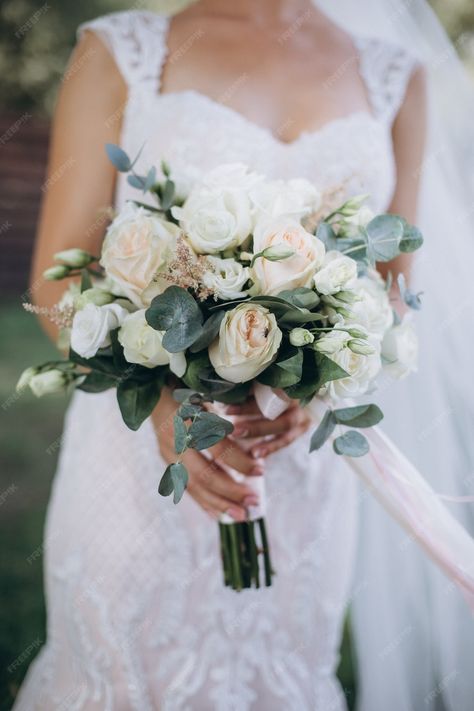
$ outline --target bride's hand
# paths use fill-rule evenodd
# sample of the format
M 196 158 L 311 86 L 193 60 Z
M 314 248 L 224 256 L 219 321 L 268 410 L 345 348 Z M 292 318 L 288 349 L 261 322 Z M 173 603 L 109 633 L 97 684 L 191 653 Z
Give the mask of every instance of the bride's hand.
M 254 398 L 250 399 L 242 405 L 232 405 L 227 408 L 227 413 L 236 417 L 233 434 L 234 438 L 250 438 L 271 436 L 274 438 L 254 444 L 250 451 L 253 456 L 258 458 L 265 457 L 289 445 L 308 430 L 312 423 L 311 417 L 306 409 L 300 407 L 296 401 L 290 404 L 287 410 L 274 420 L 263 417 Z
M 225 472 L 221 465 L 226 465 L 248 476 L 258 476 L 263 474 L 263 462 L 242 449 L 235 441 L 226 438 L 208 450 L 214 459 L 209 460 L 199 452 L 191 449 L 184 453 L 182 460 L 189 474 L 187 491 L 205 511 L 216 517 L 225 512 L 237 521 L 246 520 L 246 508 L 259 504 L 254 491 L 244 483 L 237 483 Z M 158 404 L 152 416 L 161 454 L 167 463 L 176 462 L 177 456 L 174 445 L 173 417 L 179 405 L 173 398 L 171 390 L 164 388 Z

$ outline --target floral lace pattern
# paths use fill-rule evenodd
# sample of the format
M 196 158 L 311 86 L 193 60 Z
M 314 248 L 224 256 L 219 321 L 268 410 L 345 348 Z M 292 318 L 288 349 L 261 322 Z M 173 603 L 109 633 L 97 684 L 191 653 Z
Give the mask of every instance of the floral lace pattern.
M 187 495 L 177 507 L 157 494 L 158 477 L 163 467 L 152 426 L 147 422 L 134 434 L 122 423 L 113 392 L 91 395 L 77 392 L 67 415 L 61 455 L 48 514 L 46 534 L 46 581 L 48 609 L 48 641 L 32 666 L 15 705 L 16 711 L 48 710 L 131 711 L 213 709 L 217 711 L 290 710 L 343 711 L 345 700 L 335 678 L 342 621 L 349 592 L 357 524 L 356 480 L 343 463 L 328 450 L 308 457 L 308 434 L 269 458 L 267 467 L 268 519 L 276 576 L 273 588 L 236 594 L 222 586 L 216 526 Z M 134 11 L 104 16 L 81 28 L 94 30 L 107 45 L 130 88 L 121 143 L 132 154 L 147 139 L 148 153 L 167 160 L 183 181 L 190 180 L 189 165 L 198 173 L 221 162 L 242 161 L 272 177 L 307 177 L 323 189 L 342 183 L 346 193 L 370 192 L 375 209 L 387 208 L 394 186 L 394 162 L 389 126 L 402 100 L 413 63 L 396 49 L 371 40 L 358 41 L 361 72 L 367 86 L 374 113 L 356 112 L 285 144 L 235 111 L 193 91 L 159 94 L 160 72 L 167 53 L 166 38 L 167 20 L 151 12 Z M 116 195 L 119 204 L 132 194 L 122 178 Z

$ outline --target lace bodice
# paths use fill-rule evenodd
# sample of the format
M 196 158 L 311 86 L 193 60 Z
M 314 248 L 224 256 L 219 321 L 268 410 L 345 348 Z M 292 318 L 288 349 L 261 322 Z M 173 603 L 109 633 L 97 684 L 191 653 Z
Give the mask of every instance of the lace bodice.
M 145 156 L 137 167 L 148 168 L 147 161 L 164 159 L 171 165 L 179 184 L 180 180 L 187 182 L 203 171 L 223 162 L 241 161 L 271 177 L 306 177 L 323 190 L 341 186 L 346 194 L 369 192 L 374 209 L 382 210 L 388 207 L 395 184 L 395 171 L 390 127 L 401 104 L 414 63 L 413 58 L 398 47 L 370 38 L 354 38 L 361 76 L 365 82 L 372 112 L 358 111 L 331 121 L 318 130 L 304 132 L 291 143 L 283 143 L 268 130 L 256 124 L 232 108 L 194 90 L 160 93 L 161 74 L 167 57 L 168 18 L 150 12 L 132 11 L 111 14 L 81 26 L 78 31 L 93 30 L 109 49 L 128 86 L 128 100 L 123 119 L 122 145 L 133 156 L 146 141 Z M 117 195 L 118 204 L 135 194 L 121 175 Z

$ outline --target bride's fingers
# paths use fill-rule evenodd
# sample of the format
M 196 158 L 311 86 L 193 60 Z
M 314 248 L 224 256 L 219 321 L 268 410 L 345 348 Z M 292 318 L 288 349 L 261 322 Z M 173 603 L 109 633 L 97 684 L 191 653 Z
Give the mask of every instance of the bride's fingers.
M 261 437 L 281 434 L 293 427 L 297 426 L 307 418 L 307 414 L 302 409 L 294 408 L 285 412 L 277 418 L 273 420 L 264 419 L 252 420 L 245 420 L 241 421 L 235 425 L 233 433 L 235 437 L 248 438 Z
M 265 457 L 289 445 L 305 433 L 310 425 L 310 421 L 308 421 L 300 424 L 275 437 L 274 439 L 255 445 L 255 448 L 252 450 L 256 456 Z
M 192 490 L 197 488 L 208 491 L 226 500 L 228 506 L 234 504 L 245 506 L 254 503 L 254 499 L 255 495 L 252 489 L 244 483 L 237 482 L 223 470 L 219 466 L 215 461 L 207 459 L 197 452 L 190 452 L 184 461 L 189 472 L 189 478 Z
M 249 453 L 243 450 L 236 441 L 226 438 L 207 450 L 212 454 L 215 461 L 234 469 L 248 476 L 258 476 L 262 474 L 264 470 L 263 463 L 258 461 Z
M 261 415 L 261 412 L 257 404 L 255 399 L 252 397 L 248 399 L 248 400 L 241 404 L 230 405 L 226 407 L 226 414 L 231 415 Z
M 246 509 L 231 502 L 222 497 L 216 495 L 205 489 L 201 489 L 188 484 L 188 492 L 197 503 L 207 512 L 215 518 L 218 518 L 221 514 L 226 513 L 235 520 L 240 522 L 246 520 Z

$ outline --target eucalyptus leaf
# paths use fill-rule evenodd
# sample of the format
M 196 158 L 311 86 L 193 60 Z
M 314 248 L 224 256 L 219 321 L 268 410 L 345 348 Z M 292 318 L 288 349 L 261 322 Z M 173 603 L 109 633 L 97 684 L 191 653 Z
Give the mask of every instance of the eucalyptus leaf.
M 142 178 L 144 177 L 132 174 L 127 176 L 127 182 L 133 187 L 137 189 L 143 190 L 144 188 L 145 182 L 145 178 Z
M 152 379 L 147 382 L 140 382 L 133 380 L 122 380 L 117 387 L 117 398 L 122 417 L 126 425 L 133 430 L 137 430 L 145 419 L 149 417 L 154 409 L 160 397 L 162 381 L 158 379 Z
M 174 487 L 173 480 L 171 474 L 171 464 L 169 464 L 165 470 L 160 481 L 158 490 L 159 494 L 165 497 L 170 495 L 173 493 Z
M 345 433 L 334 440 L 333 445 L 334 450 L 337 454 L 352 457 L 359 457 L 367 454 L 370 448 L 367 439 L 360 433 L 354 430 L 350 430 Z
M 399 288 L 400 294 L 402 299 L 406 305 L 415 310 L 420 310 L 422 307 L 422 303 L 420 297 L 422 292 L 416 294 L 406 287 L 406 281 L 404 276 L 401 272 L 398 276 L 397 281 Z
M 169 210 L 173 203 L 175 192 L 175 185 L 173 181 L 167 178 L 161 196 L 161 207 L 163 211 Z
M 310 453 L 321 448 L 334 431 L 336 424 L 332 411 L 328 408 L 319 425 L 313 434 L 310 441 Z
M 383 418 L 383 413 L 377 405 L 373 404 L 367 404 L 348 408 L 337 409 L 333 411 L 333 416 L 336 421 L 341 424 L 348 425 L 352 427 L 363 428 L 371 427 L 379 423 Z
M 132 167 L 132 163 L 129 157 L 125 151 L 117 145 L 113 144 L 107 143 L 105 147 L 107 155 L 109 159 L 116 169 L 120 172 L 126 172 L 130 171 Z
M 183 351 L 193 344 L 202 333 L 202 312 L 193 297 L 183 288 L 174 285 L 167 288 L 164 292 L 153 299 L 145 314 L 148 324 L 156 330 L 165 331 L 162 342 L 164 348 L 171 353 Z
M 203 412 L 197 420 L 193 422 L 188 431 L 189 438 L 188 443 L 189 447 L 199 450 L 208 449 L 223 439 L 234 430 L 233 426 L 231 422 L 221 417 L 214 413 Z
M 148 172 L 144 182 L 143 191 L 145 192 L 149 191 L 152 188 L 156 181 L 156 168 L 153 166 Z
M 194 404 L 190 402 L 184 402 L 180 407 L 176 413 L 184 420 L 193 418 L 198 415 L 202 412 L 202 408 L 200 405 Z
M 175 463 L 171 464 L 170 471 L 173 484 L 174 493 L 173 500 L 174 504 L 178 504 L 183 495 L 187 485 L 188 481 L 188 473 L 185 467 L 182 463 Z
M 311 310 L 311 309 L 316 307 L 320 302 L 320 298 L 314 290 L 306 287 L 299 287 L 295 289 L 282 291 L 278 294 L 278 298 L 282 299 L 297 307 Z
M 200 393 L 192 389 L 184 388 L 177 388 L 173 390 L 173 396 L 174 400 L 178 402 L 183 403 L 189 399 L 193 396 L 197 395 L 200 399 L 201 397 Z
M 198 352 L 209 346 L 217 336 L 219 332 L 220 325 L 225 315 L 225 311 L 221 310 L 212 313 L 210 317 L 204 322 L 200 336 L 193 343 L 190 348 L 190 352 L 194 353 Z
M 175 450 L 177 454 L 182 454 L 186 450 L 187 446 L 187 442 L 188 434 L 186 425 L 182 417 L 178 414 L 174 416 L 174 438 Z
M 403 236 L 400 243 L 400 251 L 404 253 L 409 253 L 415 251 L 421 247 L 424 241 L 423 235 L 417 227 L 410 225 L 407 222 L 404 226 Z
M 388 214 L 384 215 L 379 215 L 370 221 L 366 227 L 366 231 L 368 242 L 368 255 L 371 260 L 384 262 L 389 261 L 396 257 L 400 252 L 400 244 L 403 234 L 403 223 L 397 216 Z
M 327 251 L 338 250 L 339 246 L 337 238 L 335 233 L 332 227 L 329 223 L 325 222 L 320 222 L 317 228 L 316 233 L 316 237 L 322 241 L 325 246 Z

